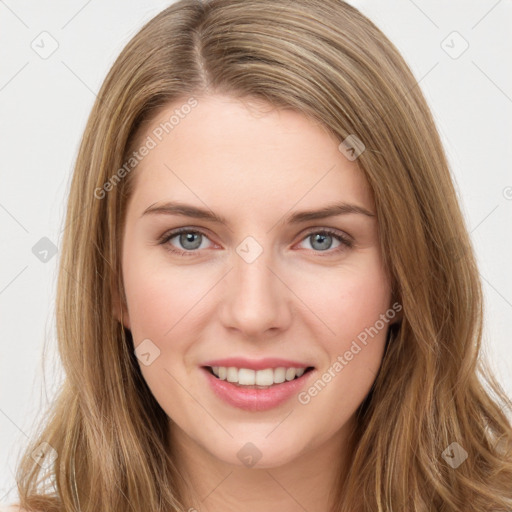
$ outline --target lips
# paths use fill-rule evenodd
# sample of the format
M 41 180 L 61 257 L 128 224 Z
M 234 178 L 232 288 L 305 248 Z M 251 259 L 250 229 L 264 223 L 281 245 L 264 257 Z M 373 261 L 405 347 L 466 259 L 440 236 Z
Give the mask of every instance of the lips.
M 201 366 L 206 367 L 230 367 L 251 369 L 256 371 L 271 368 L 273 369 L 281 367 L 288 368 L 302 368 L 306 369 L 309 367 L 314 367 L 313 365 L 307 362 L 303 362 L 278 358 L 267 358 L 256 360 L 252 360 L 240 357 L 234 357 L 232 358 L 228 358 L 212 360 L 206 362 Z
M 258 360 L 250 360 L 243 358 L 228 358 L 209 361 L 201 367 L 207 382 L 215 395 L 231 406 L 253 412 L 259 412 L 271 409 L 285 403 L 300 391 L 311 379 L 315 372 L 315 368 L 307 363 L 277 358 L 269 358 Z

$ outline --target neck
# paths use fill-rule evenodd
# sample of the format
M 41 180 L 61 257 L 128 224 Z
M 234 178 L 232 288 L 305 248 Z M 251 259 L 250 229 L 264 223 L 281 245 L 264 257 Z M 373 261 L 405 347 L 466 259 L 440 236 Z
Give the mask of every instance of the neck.
M 190 512 L 254 512 L 254 510 L 265 510 L 269 512 L 296 512 L 302 510 L 309 512 L 324 512 L 332 510 L 335 487 L 346 473 L 350 456 L 349 435 L 354 425 L 355 417 L 340 430 L 314 449 L 301 452 L 291 461 L 283 465 L 264 468 L 253 468 L 232 464 L 218 459 L 198 444 L 173 422 L 169 430 L 176 465 L 189 484 L 188 488 L 180 490 L 186 510 Z

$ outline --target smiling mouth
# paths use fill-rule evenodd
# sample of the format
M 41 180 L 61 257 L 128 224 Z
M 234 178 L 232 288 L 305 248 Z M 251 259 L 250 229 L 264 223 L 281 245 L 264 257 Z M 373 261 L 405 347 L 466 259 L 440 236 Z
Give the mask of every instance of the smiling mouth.
M 244 368 L 226 367 L 216 367 L 207 366 L 202 367 L 219 380 L 224 380 L 238 387 L 248 389 L 266 389 L 277 386 L 284 383 L 299 379 L 314 369 L 314 367 L 300 368 L 287 368 L 283 367 L 273 368 L 269 368 L 262 370 L 253 370 Z

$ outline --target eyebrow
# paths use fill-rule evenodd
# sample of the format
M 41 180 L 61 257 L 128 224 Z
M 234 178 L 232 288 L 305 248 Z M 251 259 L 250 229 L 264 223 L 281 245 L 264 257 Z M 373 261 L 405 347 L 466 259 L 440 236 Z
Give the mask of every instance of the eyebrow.
M 325 206 L 319 209 L 296 212 L 285 218 L 285 222 L 292 224 L 296 224 L 308 221 L 322 219 L 334 216 L 349 214 L 361 214 L 370 217 L 375 217 L 374 213 L 359 205 L 343 202 Z M 228 224 L 227 219 L 214 213 L 213 211 L 178 202 L 167 202 L 160 205 L 155 203 L 146 208 L 140 217 L 151 214 L 176 215 L 205 220 L 221 224 Z

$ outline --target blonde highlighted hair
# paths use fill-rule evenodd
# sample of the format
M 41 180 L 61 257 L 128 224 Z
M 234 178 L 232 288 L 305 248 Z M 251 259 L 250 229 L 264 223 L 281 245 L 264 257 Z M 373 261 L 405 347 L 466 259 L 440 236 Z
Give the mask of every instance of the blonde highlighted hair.
M 167 439 L 168 417 L 155 400 L 140 373 L 130 332 L 112 314 L 117 299 L 125 301 L 121 272 L 121 242 L 127 203 L 133 190 L 135 172 L 127 172 L 99 198 L 98 192 L 127 161 L 146 124 L 167 104 L 220 92 L 241 99 L 256 98 L 282 108 L 294 109 L 319 122 L 341 141 L 355 134 L 367 147 L 357 161 L 373 191 L 385 264 L 392 278 L 394 295 L 403 307 L 401 322 L 392 327 L 379 373 L 369 395 L 358 410 L 358 429 L 353 441 L 350 470 L 333 491 L 332 512 L 375 511 L 504 511 L 512 509 L 512 426 L 506 412 L 512 405 L 482 357 L 482 293 L 475 258 L 453 186 L 447 160 L 431 114 L 415 78 L 395 47 L 369 19 L 342 0 L 179 0 L 147 23 L 122 51 L 102 85 L 83 136 L 71 185 L 59 270 L 56 311 L 58 346 L 65 374 L 63 385 L 18 467 L 17 483 L 22 508 L 52 512 L 187 511 L 180 494 L 183 483 Z M 456 470 L 447 463 L 441 454 L 456 441 L 469 456 Z M 51 464 L 36 464 L 30 453 L 44 441 L 59 454 Z

